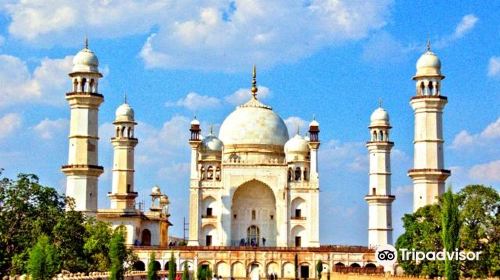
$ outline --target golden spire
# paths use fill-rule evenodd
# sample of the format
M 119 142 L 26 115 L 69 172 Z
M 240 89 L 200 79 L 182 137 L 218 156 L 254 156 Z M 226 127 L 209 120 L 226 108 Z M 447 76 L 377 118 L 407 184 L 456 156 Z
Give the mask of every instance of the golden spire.
M 256 77 L 256 67 L 254 63 L 253 68 L 252 82 L 252 86 L 251 90 L 253 98 L 256 99 L 256 96 L 258 91 Z

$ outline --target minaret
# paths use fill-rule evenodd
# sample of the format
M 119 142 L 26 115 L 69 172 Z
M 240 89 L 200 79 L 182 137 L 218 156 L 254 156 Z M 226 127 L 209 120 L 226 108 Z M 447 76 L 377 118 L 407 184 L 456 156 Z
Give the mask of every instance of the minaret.
M 313 119 L 310 123 L 309 126 L 309 137 L 310 159 L 310 176 L 311 180 L 318 180 L 318 150 L 320 145 L 319 134 L 320 130 L 319 128 L 319 124 L 316 120 L 314 116 Z
M 391 176 L 390 153 L 394 143 L 389 141 L 389 134 L 391 127 L 389 121 L 389 114 L 382 108 L 380 107 L 371 114 L 371 122 L 369 127 L 371 138 L 366 145 L 369 152 L 369 160 L 370 164 L 369 171 L 369 194 L 364 197 L 367 202 L 369 210 L 368 239 L 369 247 L 376 247 L 382 245 L 393 243 L 392 234 L 393 230 L 392 225 L 392 203 L 395 199 L 395 196 L 391 195 Z
M 66 99 L 70 106 L 71 110 L 69 140 L 69 149 L 68 164 L 62 167 L 62 172 L 67 176 L 66 195 L 74 199 L 75 203 L 75 210 L 84 212 L 90 215 L 94 215 L 97 211 L 98 187 L 98 178 L 103 172 L 103 167 L 98 165 L 98 112 L 100 104 L 104 101 L 103 95 L 98 92 L 98 82 L 102 75 L 98 70 L 98 59 L 94 53 L 88 48 L 88 42 L 86 39 L 84 48 L 74 56 L 72 72 L 68 74 L 70 75 L 72 83 L 72 90 L 66 94 Z
M 423 206 L 437 202 L 439 197 L 444 191 L 445 181 L 451 174 L 449 170 L 444 169 L 442 117 L 443 109 L 447 102 L 447 97 L 441 95 L 441 81 L 445 78 L 441 73 L 441 63 L 439 59 L 430 49 L 430 43 L 428 43 L 426 52 L 418 59 L 416 67 L 418 71 L 413 78 L 416 82 L 416 96 L 412 97 L 410 103 L 414 111 L 415 117 L 414 156 L 414 167 L 408 171 L 408 175 L 412 178 L 414 186 L 414 203 L 413 207 L 414 211 Z
M 189 212 L 189 235 L 188 246 L 198 246 L 199 244 L 198 238 L 200 217 L 199 213 L 199 204 L 200 200 L 198 168 L 198 152 L 201 142 L 201 132 L 200 123 L 195 117 L 192 121 L 190 125 L 190 138 L 189 143 L 191 147 L 190 189 Z
M 111 209 L 120 210 L 130 212 L 135 212 L 135 199 L 138 194 L 134 190 L 134 149 L 138 142 L 137 138 L 134 137 L 134 130 L 136 123 L 134 119 L 134 112 L 125 99 L 125 102 L 117 108 L 115 115 L 115 120 L 113 124 L 115 125 L 115 136 L 110 140 L 114 148 L 113 176 L 112 181 L 112 192 L 108 194 L 111 201 Z

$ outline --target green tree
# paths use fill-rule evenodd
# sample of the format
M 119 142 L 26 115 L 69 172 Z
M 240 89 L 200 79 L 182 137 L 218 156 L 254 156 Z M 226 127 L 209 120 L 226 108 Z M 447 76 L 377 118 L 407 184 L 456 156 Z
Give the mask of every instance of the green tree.
M 110 275 L 110 280 L 124 280 L 124 263 L 126 259 L 127 255 L 127 250 L 125 246 L 125 241 L 124 232 L 118 227 L 113 234 L 111 240 L 109 250 L 109 257 L 111 262 Z
M 150 280 L 156 280 L 157 278 L 157 272 L 160 268 L 159 269 L 158 264 L 156 261 L 155 251 L 150 254 L 150 257 L 147 270 L 147 279 Z
M 113 232 L 110 224 L 102 221 L 98 221 L 94 218 L 90 218 L 85 222 L 84 226 L 86 230 L 86 234 L 84 240 L 84 252 L 86 256 L 88 264 L 88 271 L 108 271 L 110 267 L 109 247 Z
M 323 264 L 321 260 L 318 260 L 317 264 L 316 265 L 316 269 L 318 277 L 318 279 L 321 279 L 322 274 L 321 276 L 321 274 L 323 270 Z
M 171 253 L 171 256 L 168 265 L 169 272 L 168 277 L 169 280 L 175 280 L 176 272 L 176 266 L 175 259 L 173 253 Z
M 35 245 L 31 250 L 29 254 L 29 258 L 27 267 L 28 273 L 33 280 L 50 280 L 59 270 L 59 259 L 57 255 L 55 247 L 49 243 L 49 238 L 45 235 L 41 235 Z
M 464 277 L 484 278 L 488 276 L 500 276 L 500 197 L 498 193 L 494 188 L 481 185 L 468 185 L 457 193 L 457 202 L 459 206 L 462 224 L 460 232 L 460 237 L 462 249 L 477 252 L 482 252 L 478 261 L 467 261 L 461 262 L 461 269 Z
M 450 188 L 443 194 L 442 205 L 442 236 L 444 248 L 447 252 L 452 252 L 460 247 L 459 235 L 460 229 L 459 211 L 455 196 Z M 460 275 L 459 265 L 459 261 L 455 260 L 450 260 L 446 257 L 445 264 L 445 274 L 447 280 L 458 280 Z
M 209 266 L 206 270 L 206 279 L 209 280 L 213 277 L 213 273 L 210 267 Z
M 200 280 L 205 280 L 207 279 L 207 275 L 205 267 L 204 269 L 201 265 L 199 267 L 198 265 L 197 275 L 197 279 Z
M 413 249 L 420 251 L 439 251 L 443 249 L 441 234 L 441 209 L 439 204 L 433 204 L 422 207 L 412 214 L 405 214 L 402 219 L 405 232 L 397 239 L 396 246 L 399 252 L 399 248 Z M 423 260 L 418 263 L 413 260 L 402 260 L 400 254 L 397 260 L 407 274 L 415 276 L 428 276 L 433 277 L 442 276 L 444 271 L 444 263 L 441 261 L 431 261 Z
M 26 272 L 26 265 L 29 255 L 30 248 L 36 243 L 39 236 L 44 235 L 51 237 L 53 228 L 64 214 L 65 204 L 64 196 L 58 194 L 55 189 L 41 185 L 37 176 L 32 174 L 19 174 L 16 180 L 12 180 L 7 178 L 1 178 L 0 183 L 0 249 L 0 275 L 15 274 L 21 274 Z
M 61 269 L 67 270 L 71 272 L 80 272 L 87 271 L 88 265 L 84 250 L 85 239 L 87 232 L 84 223 L 85 219 L 82 213 L 72 209 L 65 212 L 53 229 L 54 242 L 56 246 L 58 253 L 62 260 Z
M 182 280 L 189 280 L 189 276 L 188 265 L 187 261 L 185 261 L 184 264 L 182 276 Z

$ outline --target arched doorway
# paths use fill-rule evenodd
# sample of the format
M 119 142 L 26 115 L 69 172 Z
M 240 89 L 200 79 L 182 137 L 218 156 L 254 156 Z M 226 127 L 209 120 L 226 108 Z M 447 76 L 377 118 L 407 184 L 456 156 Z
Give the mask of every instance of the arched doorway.
M 144 246 L 151 246 L 151 233 L 148 229 L 144 229 L 142 232 L 141 237 L 141 245 Z
M 253 180 L 239 186 L 235 191 L 232 197 L 231 214 L 232 219 L 231 230 L 231 243 L 235 245 L 258 246 L 276 246 L 277 227 L 276 224 L 276 201 L 275 196 L 271 188 L 265 184 L 257 180 Z

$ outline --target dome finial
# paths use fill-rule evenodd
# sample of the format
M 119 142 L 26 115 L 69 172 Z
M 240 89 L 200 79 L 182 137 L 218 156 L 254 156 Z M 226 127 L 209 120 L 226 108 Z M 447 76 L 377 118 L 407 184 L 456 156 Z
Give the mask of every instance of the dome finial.
M 300 135 L 300 127 L 298 123 L 296 126 L 296 134 L 299 135 Z
M 427 51 L 431 51 L 431 44 L 429 36 L 427 40 L 426 49 Z
M 88 49 L 88 39 L 87 35 L 85 35 L 84 46 L 85 49 Z
M 210 135 L 213 135 L 213 125 L 214 124 L 210 125 Z
M 125 91 L 124 96 L 124 103 L 127 104 L 127 94 Z
M 256 99 L 256 96 L 258 91 L 256 77 L 256 66 L 254 63 L 253 67 L 252 82 L 252 86 L 251 90 L 253 98 Z
M 382 98 L 379 98 L 378 101 L 379 108 L 382 108 L 382 104 L 383 102 Z

